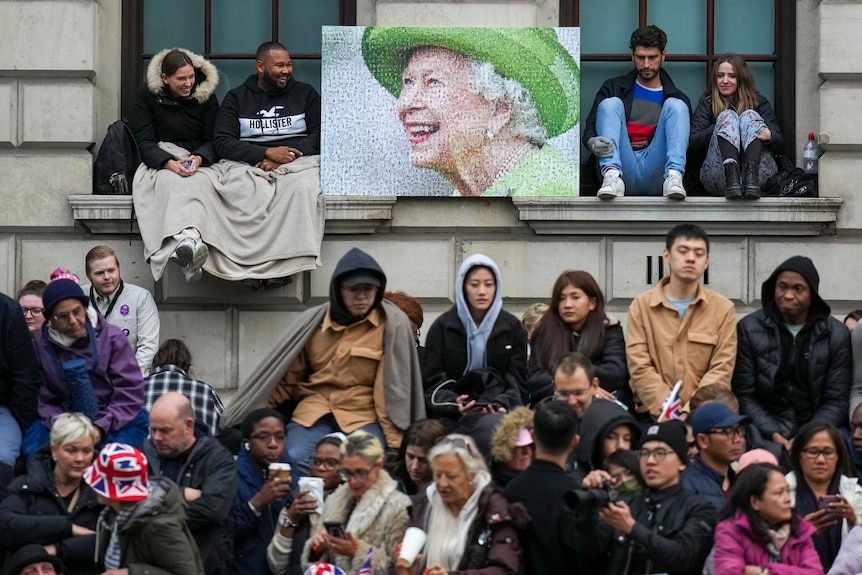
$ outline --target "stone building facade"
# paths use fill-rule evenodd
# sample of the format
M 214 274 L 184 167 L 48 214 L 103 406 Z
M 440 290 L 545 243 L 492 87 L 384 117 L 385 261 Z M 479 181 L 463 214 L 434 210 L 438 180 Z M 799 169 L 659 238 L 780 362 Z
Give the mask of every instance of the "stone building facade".
M 130 198 L 91 196 L 92 151 L 108 125 L 118 118 L 123 14 L 120 0 L 0 0 L 0 271 L 0 291 L 11 295 L 27 280 L 48 275 L 58 265 L 83 275 L 84 253 L 94 245 L 109 243 L 119 254 L 124 280 L 152 289 L 160 308 L 163 338 L 182 337 L 193 350 L 197 376 L 221 388 L 237 388 L 293 316 L 326 298 L 331 271 L 341 254 L 354 245 L 370 251 L 387 272 L 390 287 L 418 296 L 426 308 L 426 327 L 454 301 L 453 285 L 458 264 L 470 253 L 483 252 L 497 260 L 503 275 L 506 308 L 516 314 L 533 301 L 547 300 L 554 280 L 563 268 L 581 268 L 594 273 L 606 294 L 611 311 L 623 320 L 631 298 L 653 285 L 663 272 L 660 257 L 665 231 L 682 220 L 700 223 L 710 232 L 713 242 L 708 284 L 734 301 L 741 316 L 758 306 L 760 284 L 780 261 L 799 252 L 812 256 L 821 272 L 821 291 L 838 317 L 862 304 L 862 259 L 858 257 L 862 217 L 862 113 L 862 36 L 857 32 L 862 18 L 862 0 L 786 0 L 796 4 L 796 142 L 803 142 L 808 131 L 818 132 L 825 151 L 820 164 L 820 198 L 800 200 L 763 199 L 754 203 L 729 203 L 719 198 L 693 198 L 683 203 L 670 203 L 660 198 L 624 198 L 608 203 L 588 197 L 565 201 L 542 199 L 328 198 L 322 269 L 297 276 L 291 286 L 274 292 L 252 293 L 242 286 L 208 277 L 189 285 L 174 268 L 156 285 L 142 256 L 142 244 L 136 230 L 130 232 Z M 427 1 L 357 0 L 355 21 L 360 25 L 555 26 L 560 22 L 559 0 Z

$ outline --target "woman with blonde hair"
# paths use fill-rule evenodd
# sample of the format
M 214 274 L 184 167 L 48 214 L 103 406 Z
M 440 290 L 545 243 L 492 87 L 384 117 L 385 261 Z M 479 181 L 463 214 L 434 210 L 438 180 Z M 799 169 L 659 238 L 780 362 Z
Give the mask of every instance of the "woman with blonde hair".
M 102 573 L 93 562 L 95 547 L 95 529 L 102 507 L 98 502 L 97 494 L 82 480 L 84 471 L 92 462 L 99 433 L 87 417 L 79 413 L 63 413 L 55 420 L 50 431 L 50 444 L 36 452 L 29 462 L 27 475 L 16 478 L 8 487 L 8 495 L 0 504 L 0 540 L 10 550 L 14 551 L 26 545 L 35 543 L 44 546 L 48 552 L 62 558 L 66 573 L 75 574 Z
M 362 431 L 355 431 L 340 445 L 341 459 L 338 470 L 343 482 L 327 499 L 315 534 L 305 545 L 302 558 L 303 570 L 319 560 L 339 566 L 348 575 L 356 575 L 362 567 L 366 557 L 370 551 L 372 575 L 389 575 L 390 561 L 405 530 L 409 517 L 410 499 L 398 490 L 398 483 L 383 469 L 385 454 L 381 442 L 372 434 Z
M 781 152 L 783 141 L 782 134 L 769 101 L 757 91 L 753 73 L 743 58 L 736 54 L 727 54 L 717 59 L 704 95 L 700 100 L 692 118 L 689 144 L 690 152 L 698 160 L 691 163 L 694 169 L 702 163 L 699 173 L 701 182 L 711 195 L 723 195 L 728 199 L 759 198 L 762 184 L 779 170 L 771 153 Z
M 469 571 L 478 575 L 512 575 L 522 571 L 521 552 L 515 527 L 525 527 L 527 520 L 526 510 L 519 504 L 512 504 L 494 485 L 487 467 L 472 438 L 466 435 L 450 434 L 430 450 L 429 457 L 433 471 L 433 483 L 426 489 L 427 499 L 414 506 L 410 525 L 422 528 L 427 535 L 424 555 L 408 567 L 396 566 L 397 575 L 447 575 L 451 572 Z

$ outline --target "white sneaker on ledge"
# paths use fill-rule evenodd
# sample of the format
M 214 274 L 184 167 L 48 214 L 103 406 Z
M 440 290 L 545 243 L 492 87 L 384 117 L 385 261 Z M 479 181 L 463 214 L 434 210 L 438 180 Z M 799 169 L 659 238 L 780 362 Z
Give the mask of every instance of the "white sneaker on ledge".
M 597 192 L 597 196 L 601 199 L 611 199 L 623 196 L 625 192 L 625 185 L 618 170 L 614 169 L 608 169 L 604 175 L 602 185 Z
M 183 273 L 187 282 L 191 282 L 198 281 L 202 276 L 202 268 L 208 257 L 208 247 L 202 241 L 187 237 L 182 239 L 177 245 L 174 254 L 176 260 L 182 268 Z
M 669 170 L 668 174 L 663 183 L 663 196 L 670 199 L 683 200 L 686 198 L 686 191 L 683 186 L 682 179 L 682 174 L 675 170 Z

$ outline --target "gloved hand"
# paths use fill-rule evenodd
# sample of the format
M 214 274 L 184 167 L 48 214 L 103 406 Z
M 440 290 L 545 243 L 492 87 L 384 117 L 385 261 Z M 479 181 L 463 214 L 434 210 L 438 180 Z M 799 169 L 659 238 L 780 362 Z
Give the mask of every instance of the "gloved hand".
M 598 158 L 607 158 L 612 156 L 614 148 L 614 145 L 612 141 L 606 138 L 599 136 L 590 138 L 587 142 L 587 148 Z

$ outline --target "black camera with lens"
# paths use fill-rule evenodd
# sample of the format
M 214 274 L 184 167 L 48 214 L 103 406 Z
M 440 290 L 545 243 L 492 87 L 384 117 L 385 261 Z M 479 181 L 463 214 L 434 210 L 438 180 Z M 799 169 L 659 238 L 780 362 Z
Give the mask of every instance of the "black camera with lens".
M 620 499 L 620 495 L 612 483 L 608 479 L 604 479 L 602 487 L 589 489 L 576 489 L 565 493 L 563 497 L 565 505 L 574 510 L 585 507 L 594 507 L 592 508 L 604 507 Z

